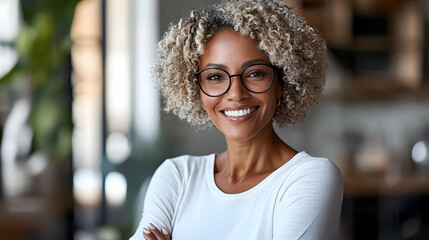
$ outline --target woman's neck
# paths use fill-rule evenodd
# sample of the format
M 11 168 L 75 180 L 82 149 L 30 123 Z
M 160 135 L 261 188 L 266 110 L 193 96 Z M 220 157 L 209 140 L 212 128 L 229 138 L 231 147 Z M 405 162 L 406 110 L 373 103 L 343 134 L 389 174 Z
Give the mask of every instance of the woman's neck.
M 227 151 L 220 155 L 219 155 L 215 171 L 227 177 L 233 182 L 240 182 L 240 180 L 250 176 L 254 176 L 260 174 L 266 174 L 272 172 L 281 166 L 294 156 L 297 152 L 282 141 L 274 131 L 272 124 L 266 124 L 268 125 L 256 135 L 247 141 L 241 142 L 236 141 L 226 138 L 227 146 Z

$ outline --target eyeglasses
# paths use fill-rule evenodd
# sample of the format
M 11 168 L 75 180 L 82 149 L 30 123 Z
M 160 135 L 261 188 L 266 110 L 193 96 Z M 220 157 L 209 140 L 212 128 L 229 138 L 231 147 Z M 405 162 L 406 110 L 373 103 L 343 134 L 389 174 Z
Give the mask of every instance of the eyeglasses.
M 232 80 L 231 82 L 232 77 L 239 76 L 244 87 L 248 91 L 254 93 L 262 93 L 268 91 L 272 85 L 274 81 L 274 72 L 276 68 L 275 66 L 267 64 L 253 64 L 244 68 L 240 74 L 230 75 L 226 70 L 219 68 L 207 68 L 202 70 L 195 73 L 194 74 L 197 79 L 197 83 L 204 94 L 211 97 L 218 97 L 223 95 L 230 89 Z

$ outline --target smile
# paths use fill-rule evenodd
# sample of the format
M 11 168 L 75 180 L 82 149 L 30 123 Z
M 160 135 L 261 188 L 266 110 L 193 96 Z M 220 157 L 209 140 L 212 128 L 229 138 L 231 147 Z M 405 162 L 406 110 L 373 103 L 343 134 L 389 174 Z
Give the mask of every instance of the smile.
M 229 117 L 240 117 L 245 116 L 255 111 L 256 109 L 256 107 L 253 107 L 249 108 L 240 110 L 226 111 L 224 111 L 225 115 Z

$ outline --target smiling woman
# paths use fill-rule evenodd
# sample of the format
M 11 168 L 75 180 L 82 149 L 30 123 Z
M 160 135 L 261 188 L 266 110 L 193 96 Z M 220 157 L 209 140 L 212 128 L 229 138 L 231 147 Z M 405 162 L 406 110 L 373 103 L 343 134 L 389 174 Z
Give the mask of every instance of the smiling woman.
M 321 239 L 335 239 L 338 230 L 342 195 L 342 178 L 338 169 L 330 160 L 310 156 L 304 151 L 298 152 L 280 139 L 273 128 L 273 120 L 280 126 L 299 122 L 320 97 L 326 77 L 325 44 L 318 34 L 291 10 L 279 1 L 226 1 L 207 10 L 193 11 L 190 17 L 182 19 L 165 34 L 159 45 L 156 72 L 166 103 L 166 108 L 191 123 L 202 126 L 213 125 L 224 134 L 227 145 L 226 151 L 202 156 L 183 156 L 166 160 L 158 169 L 152 179 L 146 195 L 142 219 L 135 234 L 131 239 Z
M 221 96 L 216 97 L 206 94 L 200 94 L 201 100 L 211 121 L 226 137 L 227 141 L 230 139 L 241 142 L 249 140 L 266 127 L 271 128 L 266 130 L 274 133 L 271 122 L 277 105 L 280 101 L 281 93 L 281 86 L 278 75 L 271 66 L 266 54 L 257 48 L 257 46 L 250 38 L 244 37 L 229 28 L 225 28 L 218 31 L 206 45 L 204 54 L 200 58 L 200 65 L 203 70 L 199 77 L 199 82 L 213 82 L 212 78 L 221 75 L 203 74 L 210 70 L 209 66 L 217 66 L 222 67 L 226 70 L 216 70 L 219 71 L 242 72 L 242 74 L 227 75 Z M 210 86 L 216 85 L 213 87 L 216 91 L 221 83 L 212 83 L 211 85 L 205 84 L 200 84 L 201 90 L 205 93 L 210 90 L 203 91 L 206 85 Z M 249 114 L 244 114 L 244 111 L 249 112 Z

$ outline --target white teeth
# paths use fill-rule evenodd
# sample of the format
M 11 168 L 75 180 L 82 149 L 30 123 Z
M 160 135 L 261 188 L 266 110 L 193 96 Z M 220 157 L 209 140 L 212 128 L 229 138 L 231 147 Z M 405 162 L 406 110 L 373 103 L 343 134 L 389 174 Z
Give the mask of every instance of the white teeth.
M 239 117 L 247 115 L 256 110 L 256 108 L 254 107 L 246 109 L 245 110 L 231 111 L 226 111 L 223 113 L 228 116 Z

